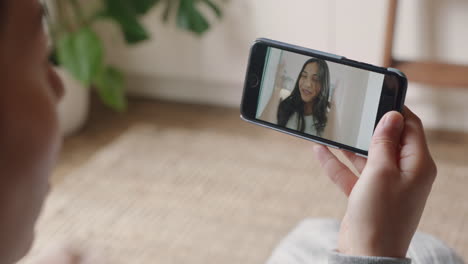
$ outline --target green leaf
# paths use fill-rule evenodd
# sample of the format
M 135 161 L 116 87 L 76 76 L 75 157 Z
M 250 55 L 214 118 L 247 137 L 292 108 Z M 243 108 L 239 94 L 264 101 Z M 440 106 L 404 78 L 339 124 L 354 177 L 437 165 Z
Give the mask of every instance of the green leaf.
M 221 18 L 222 16 L 222 12 L 220 8 L 210 0 L 202 0 L 203 2 L 211 8 L 218 18 Z
M 171 11 L 172 11 L 173 5 L 173 0 L 165 0 L 166 4 L 166 7 L 164 9 L 162 18 L 163 22 L 167 23 L 169 19 Z
M 118 70 L 112 67 L 106 67 L 101 70 L 94 80 L 94 84 L 101 99 L 104 103 L 106 105 L 118 112 L 124 112 L 127 108 L 127 103 L 125 95 L 124 86 L 124 78 L 122 73 Z
M 207 31 L 210 27 L 208 22 L 195 6 L 194 0 L 180 0 L 180 4 L 177 16 L 177 24 L 180 28 L 185 29 L 200 35 Z
M 50 53 L 49 56 L 48 60 L 51 64 L 55 66 L 59 66 L 58 56 L 57 53 L 57 49 L 53 48 Z
M 210 27 L 209 23 L 201 13 L 198 12 L 198 10 L 194 9 L 191 20 L 191 29 L 193 32 L 198 34 L 201 35 L 207 31 Z
M 76 79 L 82 82 L 84 86 L 89 86 L 103 64 L 103 46 L 101 41 L 96 34 L 89 28 L 84 28 L 77 32 L 64 34 L 61 38 L 58 39 L 57 46 L 57 56 L 59 64 L 69 71 Z
M 138 15 L 143 15 L 147 13 L 152 7 L 160 1 L 161 0 L 129 0 L 128 2 L 132 4 L 134 9 Z
M 180 3 L 177 15 L 177 25 L 181 28 L 188 30 L 190 27 L 190 17 L 189 10 L 190 6 L 190 1 L 187 2 L 186 0 L 180 0 Z
M 131 1 L 125 0 L 105 0 L 107 12 L 107 16 L 113 19 L 119 24 L 128 44 L 135 44 L 144 40 L 148 40 L 150 36 L 146 30 L 143 26 L 138 20 L 138 13 L 133 5 Z

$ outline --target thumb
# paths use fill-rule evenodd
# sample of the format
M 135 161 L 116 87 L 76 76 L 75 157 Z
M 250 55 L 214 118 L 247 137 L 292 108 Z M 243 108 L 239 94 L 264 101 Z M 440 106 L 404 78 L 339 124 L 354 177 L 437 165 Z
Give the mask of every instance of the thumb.
M 392 111 L 384 115 L 384 116 L 380 121 L 375 130 L 370 147 L 368 160 L 369 164 L 376 166 L 382 166 L 397 165 L 397 155 L 399 150 L 400 144 L 400 140 L 401 136 L 404 126 L 404 119 L 402 115 L 396 111 Z

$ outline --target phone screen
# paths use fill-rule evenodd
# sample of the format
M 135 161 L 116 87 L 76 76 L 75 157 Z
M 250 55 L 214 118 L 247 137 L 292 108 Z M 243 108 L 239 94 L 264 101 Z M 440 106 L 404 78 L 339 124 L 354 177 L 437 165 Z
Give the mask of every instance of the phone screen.
M 260 84 L 260 88 L 255 116 L 256 119 L 304 134 L 322 138 L 361 150 L 368 151 L 373 133 L 379 114 L 379 106 L 384 88 L 385 74 L 358 68 L 268 46 L 266 53 Z

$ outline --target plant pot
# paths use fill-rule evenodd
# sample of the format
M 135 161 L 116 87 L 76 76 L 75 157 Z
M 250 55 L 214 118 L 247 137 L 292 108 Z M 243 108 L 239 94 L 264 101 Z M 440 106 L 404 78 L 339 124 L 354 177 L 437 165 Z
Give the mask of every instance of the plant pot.
M 61 78 L 64 86 L 65 94 L 60 103 L 58 108 L 60 125 L 61 132 L 66 136 L 69 136 L 79 131 L 84 125 L 87 120 L 89 110 L 90 94 L 90 90 L 75 79 L 65 70 L 57 66 L 56 71 Z

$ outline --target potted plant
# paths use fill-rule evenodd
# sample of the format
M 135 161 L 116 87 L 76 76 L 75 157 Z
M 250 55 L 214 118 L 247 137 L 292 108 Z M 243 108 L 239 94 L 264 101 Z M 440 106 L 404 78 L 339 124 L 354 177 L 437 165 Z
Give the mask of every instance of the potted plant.
M 94 89 L 104 104 L 116 111 L 121 112 L 126 110 L 127 106 L 124 83 L 124 74 L 118 69 L 105 63 L 105 49 L 99 36 L 92 26 L 102 20 L 109 20 L 117 24 L 128 45 L 135 45 L 150 38 L 148 31 L 140 22 L 141 17 L 148 13 L 157 4 L 163 5 L 162 21 L 166 22 L 175 17 L 178 28 L 202 35 L 210 28 L 210 24 L 206 18 L 199 9 L 198 5 L 205 5 L 210 8 L 218 18 L 222 18 L 222 12 L 218 5 L 210 0 L 99 0 L 96 8 L 90 8 L 78 0 L 49 0 L 53 10 L 52 15 L 48 18 L 49 30 L 53 45 L 53 54 L 51 58 L 59 68 L 58 72 L 62 77 L 69 95 L 64 100 L 63 105 L 70 104 L 76 104 L 82 101 L 81 109 L 68 110 L 61 106 L 62 124 L 70 123 L 70 119 L 75 119 L 77 124 L 69 124 L 63 129 L 66 135 L 80 128 L 86 119 L 88 108 L 89 87 Z M 75 117 L 65 116 L 67 112 Z M 75 105 L 74 108 L 80 107 Z

